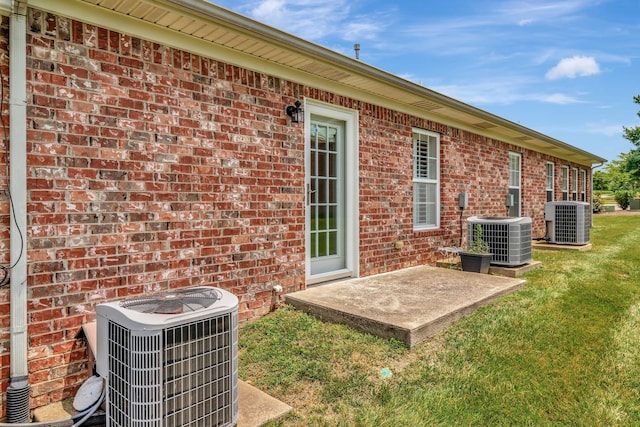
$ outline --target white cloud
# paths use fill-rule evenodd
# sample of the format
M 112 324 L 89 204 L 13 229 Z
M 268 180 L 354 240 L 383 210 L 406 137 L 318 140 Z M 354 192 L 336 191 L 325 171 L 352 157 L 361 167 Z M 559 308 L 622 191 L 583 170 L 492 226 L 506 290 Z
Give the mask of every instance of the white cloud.
M 310 0 L 295 2 L 288 0 L 262 0 L 251 5 L 250 15 L 254 18 L 280 29 L 308 39 L 319 39 L 334 31 L 333 25 L 336 21 L 341 22 L 349 17 L 349 9 L 343 0 L 332 1 Z M 322 19 L 327 16 L 331 16 L 332 20 Z
M 348 41 L 371 40 L 375 39 L 378 33 L 381 29 L 381 25 L 374 22 L 369 22 L 364 21 L 360 22 L 354 22 L 345 24 L 345 28 L 343 30 L 343 38 Z
M 571 20 L 582 10 L 598 4 L 599 0 L 557 0 L 545 1 L 539 0 L 534 2 L 519 0 L 505 1 L 495 11 L 497 16 L 511 22 L 515 21 L 521 26 L 541 22 L 548 22 L 560 20 Z
M 581 77 L 599 74 L 600 72 L 600 68 L 594 57 L 578 56 L 574 56 L 569 58 L 564 58 L 559 61 L 557 65 L 550 69 L 545 76 L 548 80 L 554 80 L 564 78 L 572 78 Z
M 578 103 L 582 102 L 577 99 L 573 97 L 560 93 L 555 93 L 553 94 L 540 96 L 539 99 L 540 101 L 550 103 L 562 105 Z
M 603 135 L 609 137 L 621 137 L 623 132 L 623 124 L 614 124 L 592 123 L 588 123 L 586 129 L 587 132 L 592 134 Z
M 536 82 L 520 76 L 510 75 L 497 79 L 493 77 L 487 77 L 483 79 L 476 79 L 473 83 L 461 84 L 443 84 L 439 82 L 433 82 L 426 85 L 436 91 L 459 100 L 476 105 L 509 105 L 523 102 L 527 103 L 532 102 L 562 105 L 585 103 L 578 96 L 574 96 L 563 93 L 547 93 L 536 88 Z
M 355 14 L 352 4 L 347 0 L 256 0 L 254 1 L 246 1 L 238 8 L 256 20 L 308 40 L 321 41 L 325 46 L 331 42 L 326 38 L 335 38 L 350 41 L 373 40 L 392 22 L 387 10 L 368 11 L 362 14 Z

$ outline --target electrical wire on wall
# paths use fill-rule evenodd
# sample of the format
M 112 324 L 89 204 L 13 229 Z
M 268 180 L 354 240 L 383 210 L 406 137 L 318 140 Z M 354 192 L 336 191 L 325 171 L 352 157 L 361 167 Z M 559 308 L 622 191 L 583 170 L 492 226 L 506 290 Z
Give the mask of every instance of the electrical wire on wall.
M 460 213 L 459 226 L 460 230 L 459 239 L 459 245 L 460 249 L 462 247 L 463 231 L 463 218 L 464 210 L 468 205 L 468 194 L 466 193 L 459 193 L 459 203 Z
M 18 257 L 12 265 L 8 266 L 0 265 L 0 288 L 10 283 L 10 272 L 18 263 L 24 254 L 24 237 L 16 218 L 15 209 L 9 183 L 10 170 L 9 169 L 9 138 L 4 114 L 5 98 L 5 92 L 4 75 L 2 66 L 0 63 L 0 123 L 3 133 L 2 139 L 5 147 L 5 176 L 6 188 L 2 189 L 8 198 L 11 211 L 16 227 L 20 237 L 20 243 L 21 247 Z

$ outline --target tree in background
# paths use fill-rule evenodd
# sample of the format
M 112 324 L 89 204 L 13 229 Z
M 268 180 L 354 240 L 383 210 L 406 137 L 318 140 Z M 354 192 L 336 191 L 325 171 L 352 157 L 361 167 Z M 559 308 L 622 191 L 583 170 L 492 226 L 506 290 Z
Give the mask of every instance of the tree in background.
M 633 179 L 631 175 L 627 170 L 627 161 L 626 159 L 629 153 L 621 153 L 618 160 L 612 160 L 606 163 L 602 171 L 595 171 L 593 176 L 594 184 L 594 190 L 601 191 L 609 191 L 628 190 L 633 188 Z
M 635 191 L 640 183 L 640 126 L 634 126 L 636 127 L 629 128 L 623 127 L 624 131 L 624 138 L 631 142 L 637 148 L 624 155 L 623 159 L 624 163 L 624 171 L 629 174 L 630 179 L 629 186 L 630 189 Z M 640 95 L 637 95 L 633 98 L 635 103 L 640 105 Z M 640 111 L 637 113 L 640 118 Z
M 640 188 L 640 126 L 630 127 L 632 128 L 623 127 L 623 137 L 637 147 L 629 152 L 620 154 L 618 160 L 613 160 L 607 163 L 602 171 L 595 171 L 593 175 L 593 180 L 594 190 L 601 191 L 610 191 L 629 190 L 635 194 Z M 640 104 L 640 94 L 633 98 L 635 104 Z M 640 110 L 637 115 L 640 117 Z
M 624 127 L 624 138 L 628 140 L 633 144 L 640 149 L 640 126 L 634 126 L 636 127 L 628 128 Z M 636 95 L 634 98 L 634 103 L 640 104 L 640 95 Z M 640 117 L 640 110 L 637 115 Z

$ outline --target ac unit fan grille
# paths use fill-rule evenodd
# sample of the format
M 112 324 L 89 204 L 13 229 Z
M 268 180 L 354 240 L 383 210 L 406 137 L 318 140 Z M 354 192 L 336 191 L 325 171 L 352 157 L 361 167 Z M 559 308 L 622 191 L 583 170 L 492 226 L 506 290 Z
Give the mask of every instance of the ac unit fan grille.
M 231 425 L 234 416 L 237 412 L 237 399 L 232 381 L 237 369 L 237 352 L 232 347 L 237 344 L 237 315 L 232 313 L 154 331 L 131 331 L 114 322 L 109 322 L 109 338 L 108 425 L 143 427 L 214 426 Z
M 475 242 L 475 227 L 479 224 L 482 228 L 482 238 L 489 246 L 490 253 L 492 253 L 491 264 L 498 265 L 513 266 L 526 264 L 532 260 L 532 224 L 530 218 L 526 217 L 513 218 L 509 217 L 470 217 L 468 220 L 468 234 L 470 243 Z
M 571 204 L 555 204 L 555 211 L 554 236 L 557 243 L 584 243 L 590 241 L 590 212 L 581 205 Z
M 518 224 L 517 228 L 507 223 L 482 223 L 483 238 L 489 245 L 492 256 L 492 263 L 499 264 L 513 264 L 515 259 L 515 263 L 521 263 L 522 260 L 528 261 L 532 258 L 531 235 L 531 224 Z M 472 238 L 473 240 L 473 233 L 471 233 Z M 518 232 L 517 236 L 513 235 Z
M 194 312 L 201 309 L 209 307 L 221 298 L 220 292 L 214 288 L 194 288 L 190 289 L 182 289 L 144 296 L 133 297 L 120 302 L 120 307 L 131 309 L 143 313 L 170 314 L 189 312 Z

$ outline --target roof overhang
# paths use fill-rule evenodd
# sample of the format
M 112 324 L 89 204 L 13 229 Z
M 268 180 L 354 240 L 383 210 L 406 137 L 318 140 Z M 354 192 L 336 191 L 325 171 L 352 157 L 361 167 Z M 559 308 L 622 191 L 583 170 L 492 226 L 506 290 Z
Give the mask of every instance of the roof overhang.
M 516 123 L 447 96 L 357 60 L 253 20 L 203 0 L 67 0 L 60 2 L 48 0 L 29 0 L 29 6 L 158 42 L 237 65 L 340 94 L 446 124 L 584 165 L 602 164 L 605 159 Z M 0 0 L 0 7 L 12 0 Z

